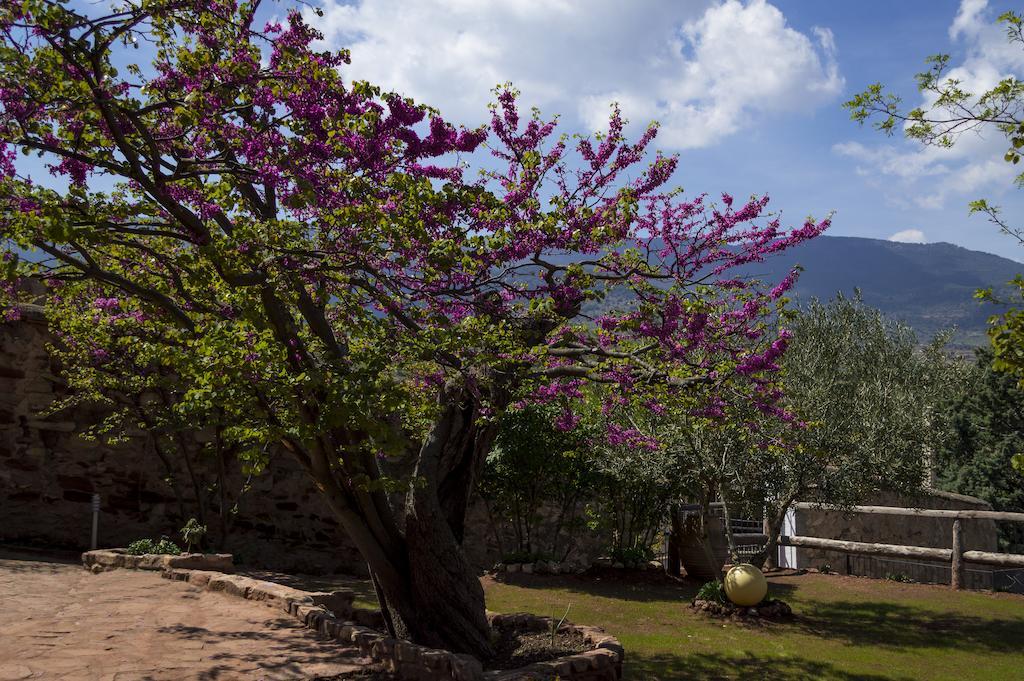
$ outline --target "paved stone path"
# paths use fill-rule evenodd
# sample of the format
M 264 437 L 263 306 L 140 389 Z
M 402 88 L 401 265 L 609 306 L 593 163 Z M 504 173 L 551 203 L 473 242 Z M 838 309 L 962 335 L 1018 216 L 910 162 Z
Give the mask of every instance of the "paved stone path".
M 28 679 L 63 679 L 79 681 L 184 680 L 289 680 L 333 676 L 362 669 L 368 662 L 356 651 L 334 642 L 319 639 L 291 618 L 269 606 L 221 594 L 198 591 L 186 583 L 162 579 L 156 572 L 118 570 L 92 575 L 77 564 L 44 561 L 10 553 L 0 553 L 0 681 Z

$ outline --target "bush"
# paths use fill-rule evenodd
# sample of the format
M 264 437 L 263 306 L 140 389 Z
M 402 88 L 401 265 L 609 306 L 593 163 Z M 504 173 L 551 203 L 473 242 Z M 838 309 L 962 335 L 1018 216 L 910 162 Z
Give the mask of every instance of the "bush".
M 701 586 L 696 596 L 696 600 L 712 601 L 724 604 L 728 602 L 725 592 L 723 583 L 719 581 L 710 581 Z
M 665 448 L 654 451 L 627 444 L 609 444 L 598 441 L 595 445 L 595 465 L 599 476 L 596 490 L 604 523 L 612 538 L 610 556 L 624 563 L 649 561 L 653 556 L 652 546 L 659 540 L 667 510 L 672 502 L 680 497 L 678 478 L 680 467 L 676 456 Z
M 141 539 L 129 544 L 126 552 L 130 555 L 159 554 L 179 555 L 182 551 L 177 545 L 165 538 L 162 538 L 158 541 L 147 539 Z
M 914 581 L 911 577 L 901 572 L 897 572 L 893 573 L 889 573 L 884 576 L 886 580 L 898 582 L 903 583 L 913 583 Z
M 195 548 L 200 547 L 207 532 L 207 527 L 201 524 L 194 518 L 190 518 L 180 532 L 190 552 Z
M 611 556 L 613 561 L 622 563 L 627 566 L 645 564 L 653 560 L 655 554 L 651 547 L 643 545 L 614 549 Z
M 498 539 L 505 563 L 530 562 L 543 558 L 564 561 L 576 546 L 579 538 L 589 527 L 590 499 L 593 495 L 595 479 L 586 427 L 582 425 L 567 433 L 555 426 L 560 411 L 550 406 L 532 405 L 504 414 L 494 448 L 486 460 L 479 491 L 488 511 L 495 535 Z

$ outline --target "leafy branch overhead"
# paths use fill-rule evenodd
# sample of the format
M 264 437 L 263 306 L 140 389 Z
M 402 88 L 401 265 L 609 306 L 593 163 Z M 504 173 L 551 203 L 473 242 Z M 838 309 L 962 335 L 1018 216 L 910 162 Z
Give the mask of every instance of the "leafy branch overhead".
M 981 133 L 993 128 L 1006 137 L 1007 145 L 1003 160 L 1014 165 L 1020 164 L 1024 142 L 1024 83 L 1012 75 L 1001 79 L 995 86 L 981 93 L 968 91 L 961 80 L 949 75 L 950 55 L 940 54 L 928 58 L 929 69 L 916 75 L 917 86 L 928 104 L 909 110 L 904 109 L 901 96 L 886 90 L 881 83 L 873 84 L 844 104 L 854 121 L 862 124 L 872 119 L 876 128 L 891 136 L 901 126 L 906 137 L 928 145 L 951 148 L 965 132 Z M 996 368 L 1014 373 L 1024 383 L 1024 310 L 1010 307 L 1005 313 L 991 317 L 989 333 L 995 353 L 993 362 Z M 1007 220 L 1000 208 L 984 199 L 977 199 L 969 203 L 969 214 L 983 213 L 1000 231 L 1024 244 L 1024 228 Z M 1024 49 L 1024 15 L 1008 10 L 997 18 L 1004 27 L 1010 47 Z M 1024 285 L 1019 278 L 1010 283 L 1020 291 L 1024 301 Z M 978 298 L 994 301 L 991 291 L 979 291 Z M 1024 171 L 1014 179 L 1018 188 L 1024 188 Z
M 1001 79 L 992 89 L 979 93 L 964 89 L 962 80 L 948 75 L 950 54 L 936 54 L 925 59 L 929 69 L 915 75 L 917 87 L 928 103 L 910 110 L 904 109 L 901 96 L 886 90 L 882 83 L 874 83 L 845 103 L 852 119 L 860 123 L 875 119 L 873 126 L 891 136 L 901 126 L 905 136 L 929 145 L 951 147 L 964 133 L 994 126 L 1005 135 L 1009 144 L 1003 160 L 1016 164 L 1021 160 L 1019 151 L 1024 145 L 1024 83 L 1012 76 Z M 1010 43 L 1024 46 L 1021 28 L 1024 18 L 1012 11 L 999 16 L 999 21 L 1005 25 Z M 1024 184 L 1024 172 L 1016 180 L 1018 185 Z

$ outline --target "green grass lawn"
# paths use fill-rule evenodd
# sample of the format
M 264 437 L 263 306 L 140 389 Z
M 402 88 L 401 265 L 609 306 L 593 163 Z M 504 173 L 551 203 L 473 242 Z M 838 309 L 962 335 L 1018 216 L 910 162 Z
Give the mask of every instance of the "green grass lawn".
M 571 621 L 601 626 L 617 637 L 626 649 L 625 677 L 632 680 L 703 679 L 769 679 L 776 681 L 803 679 L 833 679 L 865 681 L 917 679 L 965 681 L 969 680 L 1024 679 L 1024 596 L 952 591 L 945 587 L 816 574 L 771 577 L 769 594 L 789 602 L 797 616 L 788 622 L 749 625 L 696 614 L 688 607 L 697 587 L 682 583 L 637 583 L 607 578 L 516 576 L 510 584 L 484 578 L 488 608 L 500 612 L 528 611 L 560 617 L 571 602 Z

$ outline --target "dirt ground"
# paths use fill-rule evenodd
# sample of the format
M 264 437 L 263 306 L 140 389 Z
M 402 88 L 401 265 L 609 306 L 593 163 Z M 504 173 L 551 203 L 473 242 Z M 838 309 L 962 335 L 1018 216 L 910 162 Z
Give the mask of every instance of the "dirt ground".
M 320 640 L 283 613 L 268 606 L 220 594 L 199 591 L 183 582 L 167 581 L 154 572 L 120 570 L 93 575 L 77 564 L 6 551 L 0 553 L 0 681 L 28 679 L 65 679 L 79 681 L 184 680 L 284 680 L 332 677 L 365 669 L 367 662 L 357 651 L 332 641 Z

